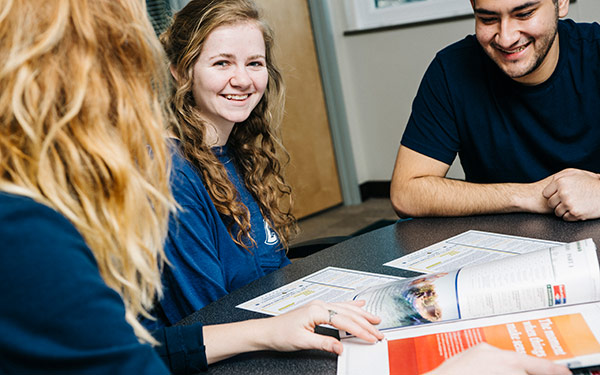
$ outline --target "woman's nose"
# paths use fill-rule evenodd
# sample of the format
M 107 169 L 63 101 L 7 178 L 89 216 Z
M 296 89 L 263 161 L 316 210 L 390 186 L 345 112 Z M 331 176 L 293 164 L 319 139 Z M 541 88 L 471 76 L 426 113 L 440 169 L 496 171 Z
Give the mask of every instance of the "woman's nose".
M 239 68 L 236 68 L 230 80 L 231 85 L 237 87 L 247 87 L 251 85 L 252 83 L 250 76 L 244 66 Z

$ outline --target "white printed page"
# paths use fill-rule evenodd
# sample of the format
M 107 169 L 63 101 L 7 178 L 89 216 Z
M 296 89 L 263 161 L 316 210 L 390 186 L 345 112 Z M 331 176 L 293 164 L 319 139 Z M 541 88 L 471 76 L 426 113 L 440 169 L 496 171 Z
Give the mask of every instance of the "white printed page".
M 388 266 L 413 271 L 426 273 L 449 272 L 470 265 L 481 264 L 508 257 L 557 246 L 564 243 L 495 233 L 471 230 L 384 264 Z
M 591 238 L 553 248 L 503 259 L 481 265 L 465 267 L 459 271 L 457 281 L 457 291 L 461 319 L 543 308 L 558 305 L 594 301 L 600 299 L 600 276 L 595 246 Z
M 274 316 L 290 311 L 311 301 L 319 299 L 328 302 L 338 302 L 351 300 L 356 294 L 357 290 L 391 282 L 402 278 L 391 276 L 351 270 L 333 267 L 328 267 L 303 278 L 241 304 L 235 307 Z

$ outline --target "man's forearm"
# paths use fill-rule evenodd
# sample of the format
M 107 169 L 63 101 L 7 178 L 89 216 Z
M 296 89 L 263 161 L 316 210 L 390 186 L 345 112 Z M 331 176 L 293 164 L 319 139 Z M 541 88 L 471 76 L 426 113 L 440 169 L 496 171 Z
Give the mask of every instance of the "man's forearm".
M 524 212 L 536 212 L 543 213 L 550 212 L 545 199 L 541 193 L 544 185 L 540 182 L 529 184 L 506 183 L 496 184 L 478 184 L 434 176 L 415 177 L 405 182 L 392 181 L 391 197 L 394 208 L 399 216 L 458 216 L 493 213 Z

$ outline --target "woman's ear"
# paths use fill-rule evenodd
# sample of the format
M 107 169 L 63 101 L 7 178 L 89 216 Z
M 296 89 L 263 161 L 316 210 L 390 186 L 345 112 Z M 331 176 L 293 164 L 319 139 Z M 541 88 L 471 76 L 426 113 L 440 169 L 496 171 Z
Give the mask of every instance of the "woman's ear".
M 177 82 L 179 79 L 176 68 L 174 65 L 170 64 L 169 67 L 170 72 L 173 77 Z

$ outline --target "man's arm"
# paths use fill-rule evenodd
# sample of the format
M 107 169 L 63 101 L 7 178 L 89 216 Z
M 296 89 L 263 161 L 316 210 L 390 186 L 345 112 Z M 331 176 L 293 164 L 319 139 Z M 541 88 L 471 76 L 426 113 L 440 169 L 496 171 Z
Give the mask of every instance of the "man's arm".
M 404 146 L 400 146 L 392 178 L 391 189 L 391 198 L 393 207 L 399 216 L 456 216 L 491 213 L 524 212 L 549 213 L 553 212 L 541 192 L 550 182 L 551 177 L 531 184 L 504 183 L 500 184 L 478 184 L 445 178 L 449 165 L 414 151 Z

